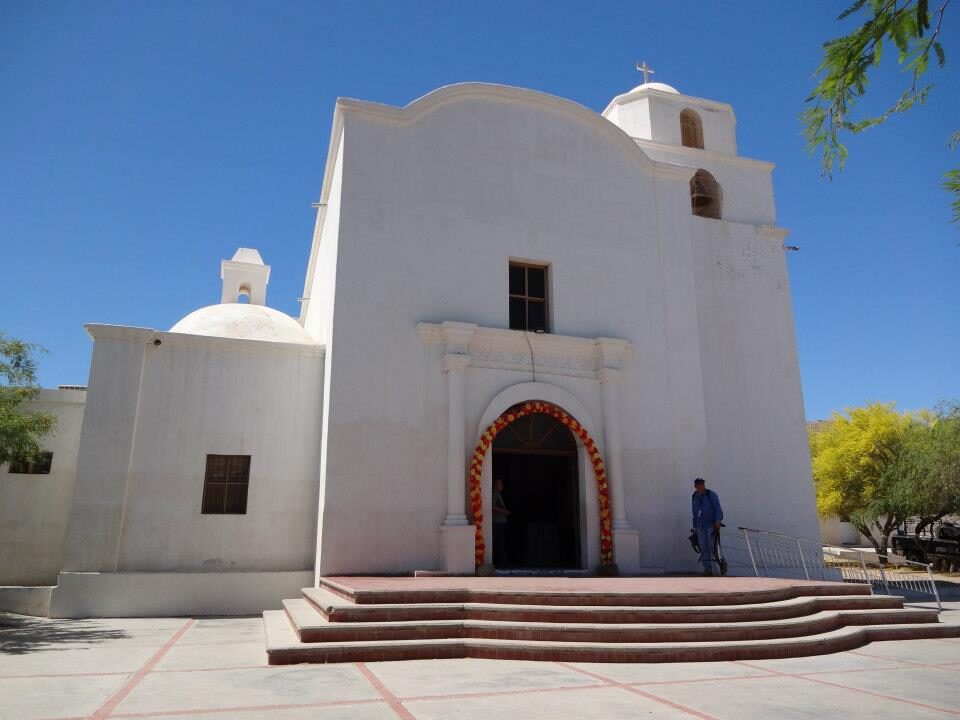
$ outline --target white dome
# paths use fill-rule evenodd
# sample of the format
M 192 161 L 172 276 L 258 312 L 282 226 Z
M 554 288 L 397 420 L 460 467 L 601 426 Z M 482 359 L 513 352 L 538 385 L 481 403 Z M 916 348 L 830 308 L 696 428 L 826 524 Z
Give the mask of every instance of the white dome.
M 171 328 L 171 332 L 207 336 L 303 344 L 314 344 L 313 340 L 300 324 L 290 316 L 266 306 L 237 303 L 225 303 L 205 307 L 191 313 L 182 319 Z
M 675 94 L 680 94 L 678 90 L 667 84 L 658 82 L 651 82 L 647 83 L 644 83 L 634 88 L 630 92 L 632 93 L 641 90 L 655 90 Z

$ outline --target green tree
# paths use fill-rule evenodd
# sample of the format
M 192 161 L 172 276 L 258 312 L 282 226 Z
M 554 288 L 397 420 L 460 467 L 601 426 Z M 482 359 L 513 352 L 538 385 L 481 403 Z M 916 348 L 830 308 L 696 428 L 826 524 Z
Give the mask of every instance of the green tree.
M 896 411 L 893 404 L 874 403 L 865 407 L 847 409 L 845 414 L 833 413 L 830 419 L 812 425 L 809 434 L 817 509 L 821 517 L 848 517 L 860 533 L 869 538 L 879 555 L 886 556 L 890 535 L 910 514 L 910 487 L 915 484 L 920 471 L 909 448 L 914 447 L 921 427 L 911 416 Z
M 816 71 L 817 83 L 801 116 L 808 149 L 821 152 L 821 174 L 829 178 L 835 166 L 842 169 L 849 154 L 841 139 L 844 133 L 857 134 L 883 123 L 893 115 L 903 113 L 924 102 L 933 86 L 923 80 L 932 60 L 941 68 L 946 64 L 946 56 L 941 42 L 944 17 L 950 0 L 939 0 L 932 11 L 927 0 L 857 0 L 839 15 L 838 20 L 854 17 L 862 18 L 863 22 L 849 34 L 827 41 L 823 46 L 823 58 Z M 879 65 L 886 45 L 892 45 L 898 54 L 897 62 L 908 78 L 907 85 L 896 100 L 879 114 L 856 117 L 853 113 L 856 104 L 868 91 L 871 71 Z M 960 221 L 960 168 L 944 175 L 943 186 L 952 196 L 953 222 Z M 960 143 L 960 132 L 956 132 L 946 142 L 951 149 Z
M 910 513 L 918 519 L 914 531 L 918 536 L 926 528 L 947 516 L 960 514 L 960 404 L 942 405 L 936 412 L 923 414 L 924 428 L 908 451 L 913 456 L 911 462 L 920 469 L 916 483 L 912 490 L 909 501 Z
M 41 350 L 38 346 L 0 334 L 0 463 L 16 460 L 35 460 L 42 450 L 41 439 L 55 427 L 56 417 L 50 413 L 26 410 L 23 405 L 36 397 L 40 389 L 36 381 L 36 353 Z

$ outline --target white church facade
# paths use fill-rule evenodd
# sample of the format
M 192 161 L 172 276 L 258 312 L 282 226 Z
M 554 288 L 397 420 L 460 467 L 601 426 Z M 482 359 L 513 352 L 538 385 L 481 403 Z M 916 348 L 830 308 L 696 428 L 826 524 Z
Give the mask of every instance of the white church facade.
M 818 537 L 782 228 L 776 226 L 771 164 L 738 156 L 733 111 L 727 104 L 685 96 L 661 83 L 647 83 L 613 99 L 602 114 L 541 92 L 484 84 L 446 86 L 400 109 L 352 100 L 338 100 L 299 319 L 266 306 L 270 269 L 255 250 L 243 249 L 221 266 L 221 302 L 190 314 L 166 330 L 88 324 L 95 346 L 69 496 L 57 506 L 63 542 L 57 545 L 50 615 L 59 616 L 259 612 L 327 575 L 534 571 L 636 574 L 693 571 L 697 563 L 686 542 L 692 479 L 701 475 L 720 496 L 729 522 L 814 539 Z M 491 504 L 494 478 L 503 479 L 508 507 L 507 558 L 494 558 Z M 30 563 L 29 549 L 11 565 Z

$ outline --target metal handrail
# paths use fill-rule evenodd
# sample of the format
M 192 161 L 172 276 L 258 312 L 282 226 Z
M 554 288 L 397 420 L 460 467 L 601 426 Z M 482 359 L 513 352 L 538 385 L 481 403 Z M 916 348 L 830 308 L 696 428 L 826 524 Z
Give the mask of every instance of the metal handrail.
M 738 530 L 768 535 L 783 538 L 791 541 L 795 541 L 812 545 L 821 546 L 822 542 L 787 535 L 770 531 L 753 528 L 742 526 L 738 526 Z
M 875 552 L 824 544 L 820 542 L 765 530 L 740 526 L 739 532 L 723 531 L 721 536 L 725 538 L 724 554 L 730 567 L 739 567 L 758 576 L 830 580 L 867 585 L 872 593 L 889 595 L 896 594 L 905 596 L 919 594 L 931 597 L 942 612 L 942 606 L 931 565 L 910 560 L 893 553 L 883 556 Z

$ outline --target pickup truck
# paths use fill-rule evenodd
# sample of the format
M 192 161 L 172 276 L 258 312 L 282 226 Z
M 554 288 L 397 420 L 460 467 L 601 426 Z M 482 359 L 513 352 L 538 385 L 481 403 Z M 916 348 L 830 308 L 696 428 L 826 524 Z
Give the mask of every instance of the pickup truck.
M 915 562 L 930 563 L 938 559 L 946 560 L 951 563 L 960 563 L 960 528 L 948 525 L 943 525 L 935 529 L 931 535 L 920 535 L 896 534 L 891 537 L 891 543 L 893 552 Z

